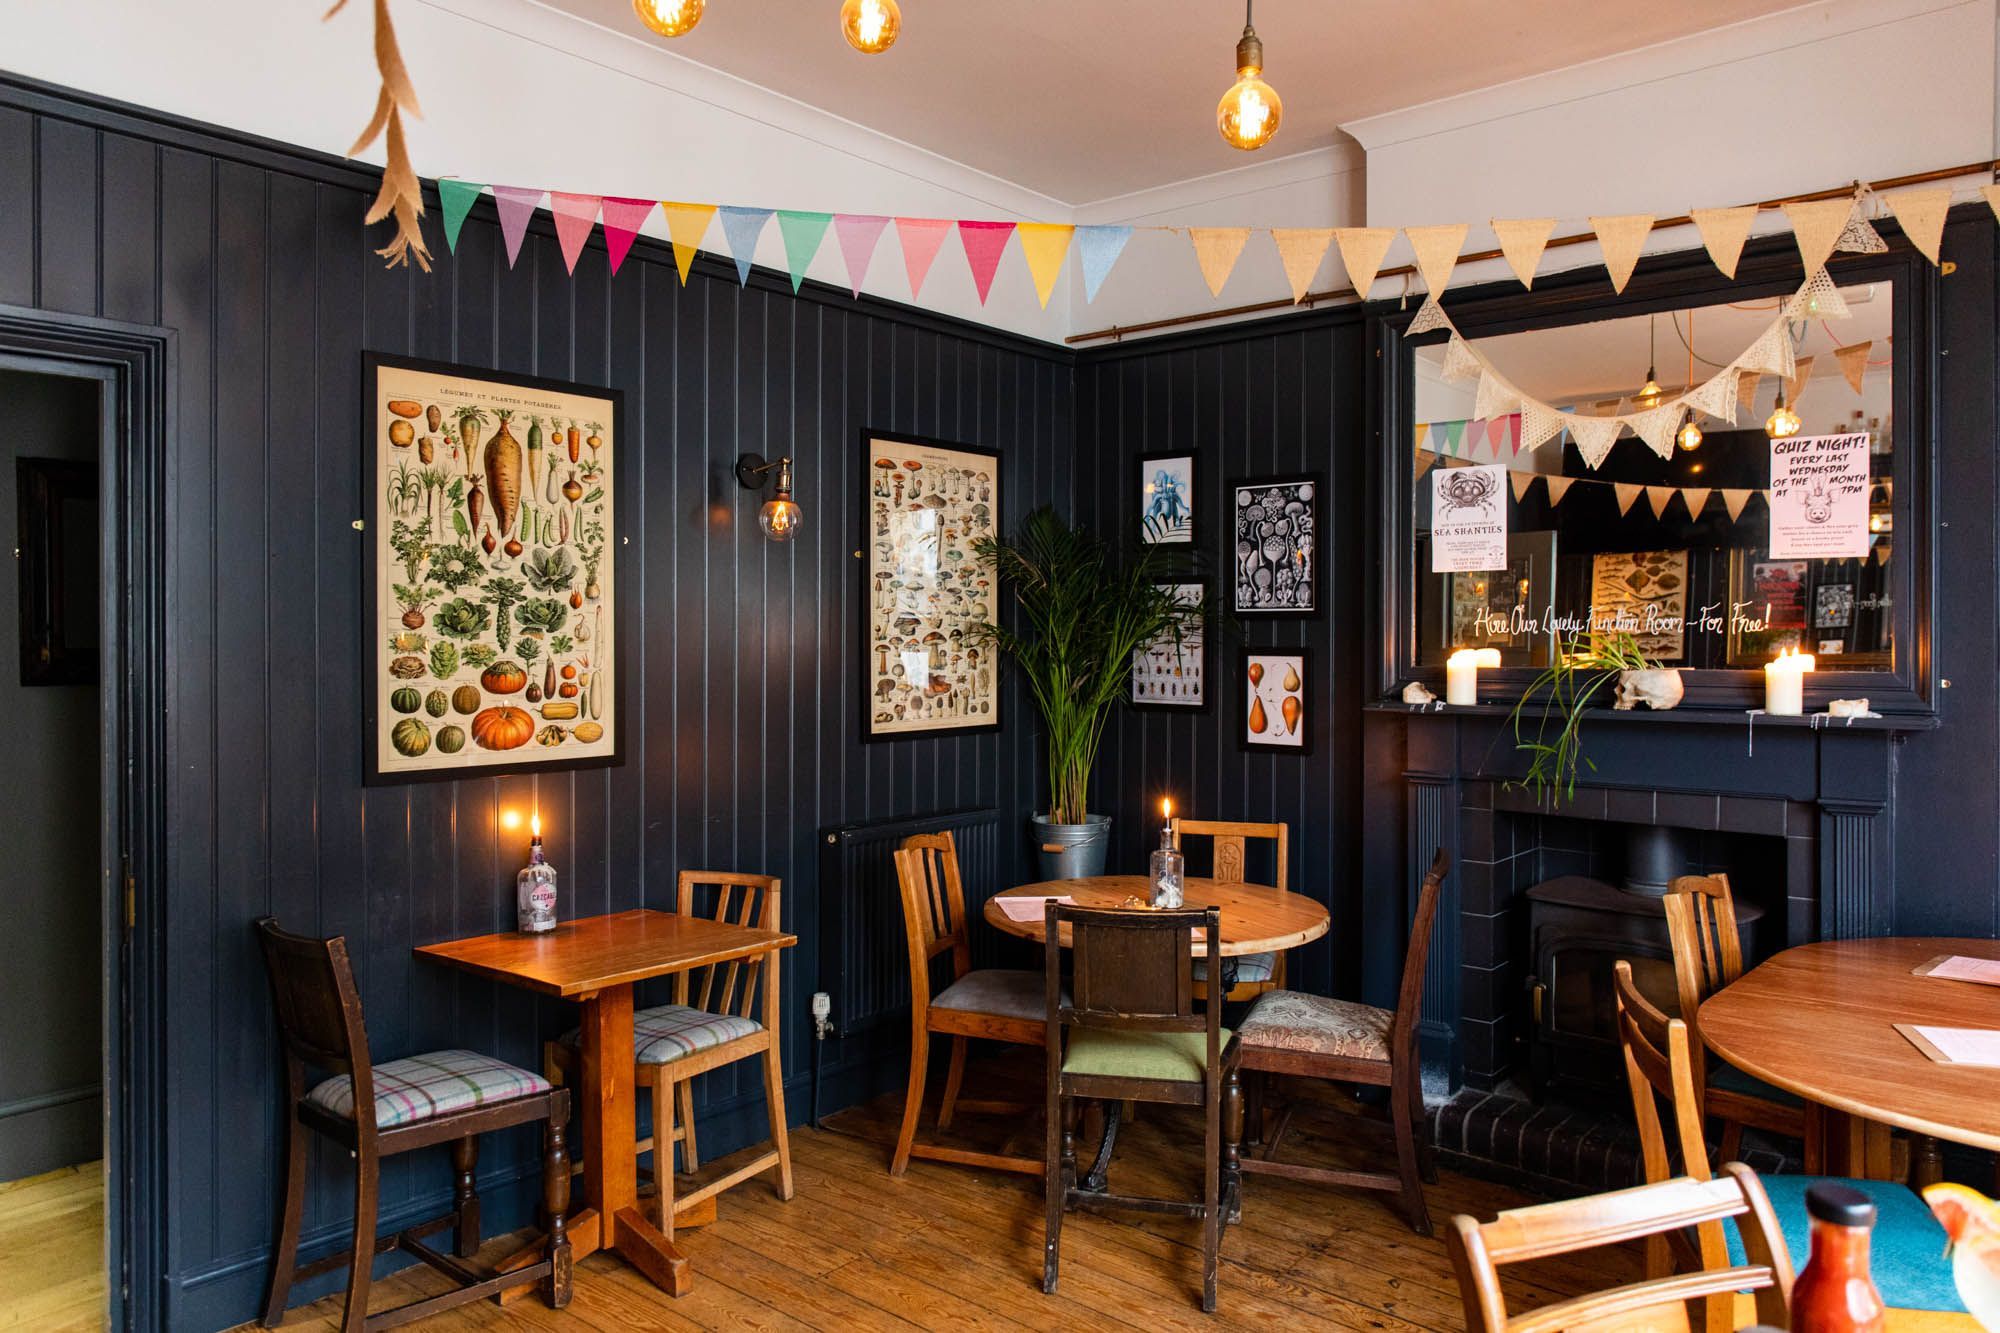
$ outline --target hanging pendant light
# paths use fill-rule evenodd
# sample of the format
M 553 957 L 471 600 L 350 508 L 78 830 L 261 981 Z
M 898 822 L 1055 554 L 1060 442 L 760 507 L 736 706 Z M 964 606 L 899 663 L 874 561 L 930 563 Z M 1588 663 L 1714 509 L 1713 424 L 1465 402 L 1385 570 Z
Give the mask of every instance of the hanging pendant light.
M 647 28 L 661 36 L 671 38 L 682 36 L 694 29 L 702 17 L 705 7 L 705 0 L 633 0 L 634 12 Z
M 1653 316 L 1649 315 L 1649 365 L 1645 383 L 1634 399 L 1637 404 L 1648 409 L 1657 406 L 1665 392 L 1656 377 L 1656 322 Z
M 1217 109 L 1218 130 L 1225 142 L 1238 149 L 1252 152 L 1268 143 L 1278 130 L 1282 114 L 1282 102 L 1275 90 L 1261 78 L 1264 61 L 1263 46 L 1252 25 L 1251 0 L 1246 0 L 1246 23 L 1236 49 L 1237 80 L 1221 99 Z
M 1787 405 L 1784 387 L 1781 381 L 1777 391 L 1776 405 L 1765 423 L 1766 435 L 1773 439 L 1786 438 L 1797 434 L 1802 428 L 1802 420 L 1796 412 Z
M 1686 419 L 1675 436 L 1676 446 L 1685 453 L 1698 450 L 1705 436 L 1696 420 L 1695 408 L 1688 407 Z M 1687 372 L 1684 393 L 1693 388 L 1694 362 L 1693 340 L 1694 334 L 1694 312 L 1690 309 L 1688 335 L 1686 341 L 1688 355 Z
M 896 0 L 844 0 L 840 12 L 841 29 L 848 45 L 865 54 L 880 54 L 893 45 L 899 36 L 902 16 Z

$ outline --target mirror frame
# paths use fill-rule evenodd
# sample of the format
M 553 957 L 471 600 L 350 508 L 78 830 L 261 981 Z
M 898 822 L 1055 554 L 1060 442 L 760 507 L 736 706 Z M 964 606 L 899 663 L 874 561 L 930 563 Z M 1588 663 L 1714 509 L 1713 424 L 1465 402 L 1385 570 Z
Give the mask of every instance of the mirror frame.
M 1822 711 L 1830 698 L 1867 697 L 1873 710 L 1886 715 L 1934 717 L 1938 690 L 1930 624 L 1935 600 L 1935 474 L 1939 338 L 1936 270 L 1895 232 L 1886 255 L 1836 255 L 1829 269 L 1837 285 L 1887 281 L 1893 291 L 1894 384 L 1892 394 L 1895 558 L 1891 562 L 1893 667 L 1886 670 L 1812 672 L 1806 696 L 1808 712 Z M 1793 293 L 1805 281 L 1794 241 L 1787 233 L 1751 241 L 1732 280 L 1721 275 L 1702 248 L 1645 258 L 1622 294 L 1613 292 L 1601 266 L 1539 276 L 1534 291 L 1525 291 L 1511 279 L 1449 293 L 1447 311 L 1467 339 Z M 1445 340 L 1443 331 L 1409 337 L 1406 330 L 1416 310 L 1385 306 L 1368 317 L 1369 338 L 1377 365 L 1369 386 L 1377 431 L 1372 482 L 1383 545 L 1369 618 L 1378 645 L 1370 697 L 1395 704 L 1405 683 L 1420 680 L 1442 698 L 1443 666 L 1415 664 L 1414 485 L 1409 447 L 1414 425 L 1414 349 Z M 1684 709 L 1739 710 L 1763 707 L 1763 681 L 1759 669 L 1683 669 Z M 1512 667 L 1481 672 L 1482 692 L 1510 709 L 1537 672 L 1533 668 Z

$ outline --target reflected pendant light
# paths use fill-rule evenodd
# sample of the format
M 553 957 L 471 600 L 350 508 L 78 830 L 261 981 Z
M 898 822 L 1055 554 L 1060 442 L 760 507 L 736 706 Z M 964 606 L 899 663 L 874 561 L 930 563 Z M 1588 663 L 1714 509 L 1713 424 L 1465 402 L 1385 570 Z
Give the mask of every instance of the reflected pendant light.
M 896 0 L 844 0 L 840 12 L 840 22 L 843 35 L 850 46 L 865 54 L 880 54 L 893 45 L 900 34 L 901 14 Z
M 1664 393 L 1656 378 L 1656 322 L 1653 316 L 1649 315 L 1649 365 L 1645 383 L 1634 399 L 1637 404 L 1648 409 L 1657 406 Z
M 1696 451 L 1703 441 L 1704 435 L 1696 419 L 1695 409 L 1690 405 L 1685 420 L 1675 437 L 1677 447 L 1684 452 Z M 1684 392 L 1690 392 L 1693 387 L 1694 363 L 1695 357 L 1693 349 L 1694 325 L 1694 312 L 1690 309 L 1687 341 L 1688 363 Z
M 1217 110 L 1217 127 L 1225 142 L 1238 149 L 1249 151 L 1258 149 L 1268 143 L 1278 130 L 1282 114 L 1282 102 L 1275 90 L 1261 78 L 1264 62 L 1263 46 L 1252 25 L 1251 0 L 1246 0 L 1246 23 L 1236 49 L 1237 80 L 1220 100 Z
M 1781 381 L 1777 391 L 1776 405 L 1765 423 L 1766 435 L 1773 439 L 1786 438 L 1797 434 L 1802 428 L 1802 421 L 1798 414 L 1787 405 L 1784 388 Z
M 705 7 L 705 0 L 633 0 L 634 11 L 643 24 L 653 32 L 661 36 L 671 38 L 682 36 L 694 29 L 701 20 Z

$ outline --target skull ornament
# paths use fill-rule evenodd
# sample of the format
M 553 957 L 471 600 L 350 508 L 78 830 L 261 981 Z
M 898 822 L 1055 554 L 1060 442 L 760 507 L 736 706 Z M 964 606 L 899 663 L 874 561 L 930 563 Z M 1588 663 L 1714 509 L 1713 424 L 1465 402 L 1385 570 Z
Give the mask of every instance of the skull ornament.
M 1679 671 L 1675 669 L 1648 669 L 1621 671 L 1613 709 L 1630 711 L 1642 704 L 1654 711 L 1663 711 L 1674 708 L 1682 701 L 1684 690 Z

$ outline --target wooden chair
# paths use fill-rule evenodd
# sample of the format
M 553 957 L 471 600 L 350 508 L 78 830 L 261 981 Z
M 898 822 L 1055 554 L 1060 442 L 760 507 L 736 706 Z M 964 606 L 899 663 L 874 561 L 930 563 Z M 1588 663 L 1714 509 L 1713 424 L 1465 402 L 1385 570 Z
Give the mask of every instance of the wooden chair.
M 975 1038 L 1039 1047 L 1044 1042 L 1043 975 L 1030 970 L 972 969 L 969 925 L 953 835 L 947 832 L 908 836 L 894 856 L 905 922 L 912 993 L 910 1062 L 904 1112 L 890 1167 L 891 1175 L 903 1176 L 911 1156 L 1032 1175 L 1042 1174 L 1039 1160 L 917 1141 L 916 1132 L 927 1082 L 930 1035 L 952 1037 L 951 1057 L 935 1126 L 948 1131 L 957 1111 L 1016 1116 L 1035 1108 L 1018 1103 L 960 1099 L 968 1042 Z M 948 953 L 952 979 L 935 995 L 931 988 L 932 960 Z
M 1264 1076 L 1289 1075 L 1390 1088 L 1389 1115 L 1399 1166 L 1395 1173 L 1334 1170 L 1274 1160 L 1293 1116 L 1288 1107 L 1262 1153 L 1245 1156 L 1242 1170 L 1325 1184 L 1397 1192 L 1411 1229 L 1425 1235 L 1432 1233 L 1422 1185 L 1437 1178 L 1423 1102 L 1417 1036 L 1424 979 L 1441 885 L 1450 865 L 1449 856 L 1440 848 L 1423 880 L 1409 937 L 1396 1008 L 1391 1010 L 1284 990 L 1272 991 L 1257 1000 L 1239 1027 L 1242 1070 L 1252 1073 L 1250 1141 L 1260 1139 Z
M 1209 878 L 1219 883 L 1238 884 L 1245 882 L 1246 839 L 1255 839 L 1275 842 L 1275 889 L 1288 890 L 1288 826 L 1283 823 L 1258 823 L 1203 821 L 1175 817 L 1169 822 L 1174 847 L 1182 850 L 1182 835 L 1211 838 L 1212 856 Z M 1224 962 L 1224 974 L 1233 978 L 1225 999 L 1244 1002 L 1268 991 L 1283 988 L 1286 978 L 1285 951 L 1246 954 Z M 1197 998 L 1205 997 L 1207 972 L 1199 959 L 1196 964 Z
M 565 1228 L 570 1177 L 564 1137 L 570 1096 L 533 1073 L 466 1050 L 447 1050 L 376 1064 L 369 1054 L 360 1000 L 343 938 L 319 939 L 291 934 L 267 916 L 257 923 L 285 1065 L 286 1164 L 270 1281 L 261 1323 L 268 1328 L 282 1323 L 292 1283 L 345 1266 L 348 1271 L 342 1333 L 388 1328 L 534 1280 L 551 1307 L 564 1308 L 571 1296 L 572 1255 Z M 502 1274 L 471 1262 L 480 1245 L 480 1214 L 475 1178 L 479 1134 L 537 1122 L 543 1126 L 543 1205 L 547 1227 L 540 1259 Z M 303 1266 L 297 1264 L 307 1182 L 309 1130 L 325 1135 L 355 1158 L 355 1204 L 351 1239 L 347 1249 Z M 452 1212 L 387 1237 L 376 1237 L 381 1158 L 442 1144 L 450 1146 L 455 1188 Z M 370 1316 L 367 1308 L 374 1258 L 402 1248 L 458 1284 L 446 1292 Z M 452 1227 L 455 1253 L 445 1254 L 424 1243 L 422 1237 Z M 304 1076 L 309 1065 L 332 1075 L 308 1089 Z
M 1205 931 L 1205 957 L 1212 970 L 1219 961 L 1219 910 L 1089 909 L 1048 902 L 1046 910 L 1045 993 L 1047 1064 L 1046 1219 L 1043 1291 L 1052 1294 L 1057 1287 L 1063 1215 L 1072 1207 L 1132 1209 L 1200 1218 L 1203 1224 L 1203 1311 L 1214 1312 L 1221 1223 L 1240 1198 L 1239 1154 L 1242 1114 L 1237 1068 L 1238 1042 L 1224 1038 L 1220 1025 L 1222 1001 L 1211 991 L 1197 1013 L 1192 972 L 1194 931 Z M 1074 1145 L 1080 1100 L 1155 1102 L 1202 1107 L 1204 1122 L 1202 1199 L 1197 1203 L 1079 1189 Z M 1071 946 L 1073 1000 L 1062 994 L 1059 980 L 1064 931 Z
M 1702 1110 L 1694 1085 L 1693 1038 L 1684 1019 L 1666 1017 L 1637 987 L 1629 963 L 1621 960 L 1613 966 L 1616 1016 L 1647 1181 L 1657 1183 L 1678 1175 L 1702 1181 L 1711 1177 Z M 1878 1215 L 1871 1242 L 1874 1275 L 1886 1304 L 1901 1310 L 1964 1312 L 1946 1254 L 1946 1233 L 1914 1192 L 1895 1182 L 1839 1180 L 1835 1182 L 1861 1191 L 1874 1201 Z M 1693 1239 L 1673 1235 L 1647 1241 L 1648 1276 L 1664 1277 L 1677 1270 L 1712 1267 L 1734 1260 L 1739 1246 L 1720 1223 L 1696 1229 Z M 1813 1175 L 1774 1175 L 1763 1181 L 1785 1252 L 1801 1265 L 1809 1252 L 1809 1224 L 1805 1203 L 1806 1190 L 1830 1178 Z M 1733 1302 L 1724 1296 L 1709 1300 L 1704 1321 L 1707 1333 L 1725 1333 L 1739 1325 Z M 1663 1125 L 1658 1107 L 1663 1100 L 1673 1116 L 1671 1137 Z
M 1454 1216 L 1447 1241 L 1460 1287 L 1469 1333 L 1547 1333 L 1586 1328 L 1636 1330 L 1688 1330 L 1687 1301 L 1754 1292 L 1757 1321 L 1773 1328 L 1785 1328 L 1794 1273 L 1780 1238 L 1777 1223 L 1758 1177 L 1742 1164 L 1730 1163 L 1718 1179 L 1699 1180 L 1683 1177 L 1625 1190 L 1509 1210 L 1484 1225 L 1465 1215 Z M 1650 1238 L 1685 1228 L 1717 1225 L 1736 1218 L 1747 1254 L 1742 1264 L 1645 1280 L 1553 1303 L 1509 1317 L 1497 1270 L 1503 1266 Z
M 1724 1125 L 1720 1149 L 1726 1161 L 1739 1155 L 1743 1128 L 1749 1126 L 1801 1139 L 1808 1172 L 1822 1169 L 1823 1145 L 1817 1108 L 1719 1060 L 1711 1067 L 1699 1035 L 1698 1008 L 1702 1001 L 1739 978 L 1742 972 L 1741 944 L 1727 875 L 1683 876 L 1672 881 L 1664 901 L 1681 1015 L 1693 1031 L 1692 1070 L 1697 1100 Z
M 655 1224 L 671 1239 L 676 1218 L 702 1208 L 720 1193 L 776 1167 L 778 1197 L 789 1202 L 794 1193 L 781 1068 L 779 968 L 774 954 L 676 973 L 671 1003 L 634 1012 L 635 1086 L 651 1090 L 653 1136 L 637 1140 L 635 1153 L 653 1152 Z M 690 1174 L 699 1168 L 692 1087 L 694 1077 L 729 1064 L 761 1057 L 772 1147 L 720 1176 L 677 1196 L 672 1144 L 680 1143 L 683 1169 Z M 707 915 L 717 922 L 767 930 L 781 929 L 781 882 L 777 877 L 729 872 L 681 871 L 677 879 L 676 912 L 683 916 Z M 558 1085 L 569 1081 L 580 1060 L 577 1031 L 544 1047 L 545 1070 Z

